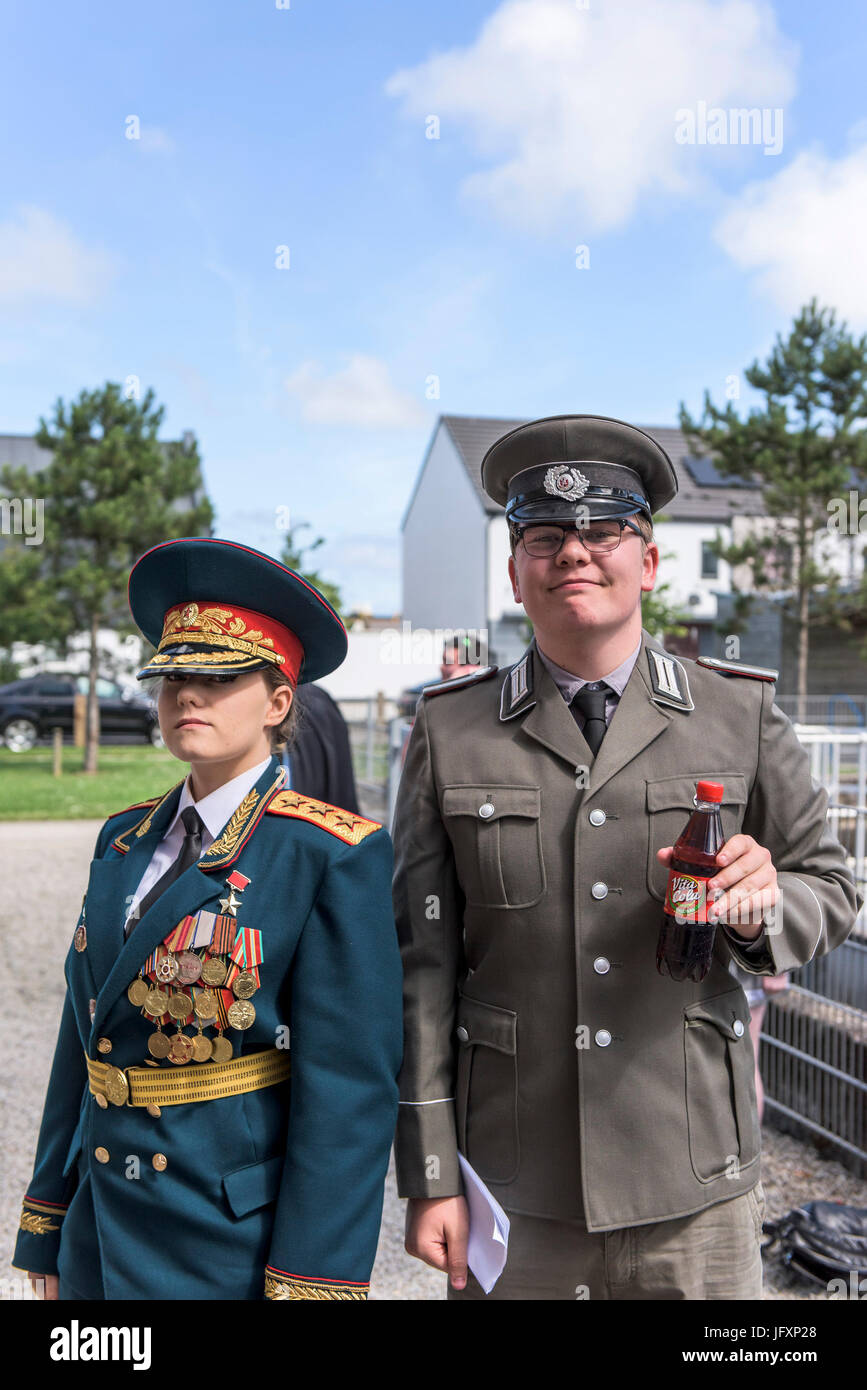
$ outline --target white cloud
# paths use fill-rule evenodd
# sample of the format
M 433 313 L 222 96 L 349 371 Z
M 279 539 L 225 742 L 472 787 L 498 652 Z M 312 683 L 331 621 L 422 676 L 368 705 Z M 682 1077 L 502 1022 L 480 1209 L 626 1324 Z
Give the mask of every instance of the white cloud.
M 175 149 L 175 143 L 171 135 L 164 129 L 159 127 L 142 125 L 137 143 L 140 149 L 149 153 L 173 153 Z
M 464 130 L 492 166 L 465 179 L 462 192 L 504 220 L 540 233 L 567 221 L 587 232 L 624 224 L 643 194 L 700 195 L 704 170 L 726 156 L 715 149 L 686 147 L 675 142 L 675 111 L 705 102 L 709 106 L 779 106 L 792 95 L 797 48 L 779 32 L 772 8 L 761 0 L 667 0 L 663 6 L 643 0 L 596 0 L 584 11 L 571 0 L 505 0 L 484 24 L 472 45 L 437 55 L 415 67 L 396 72 L 386 83 L 386 93 L 401 100 L 403 113 L 421 124 L 430 115 L 439 116 L 442 141 L 462 138 Z
M 113 279 L 117 269 L 114 259 L 102 250 L 87 248 L 74 234 L 70 228 L 45 210 L 33 205 L 22 205 L 8 221 L 0 223 L 0 302 L 19 303 L 40 300 L 84 305 L 95 300 Z
M 316 423 L 359 426 L 367 428 L 394 428 L 415 427 L 429 419 L 420 401 L 397 388 L 391 379 L 389 366 L 380 359 L 362 354 L 352 354 L 345 367 L 329 376 L 324 375 L 319 364 L 311 361 L 305 362 L 285 382 L 288 393 L 300 401 L 304 420 Z
M 867 223 L 867 139 L 861 146 L 835 161 L 817 149 L 800 154 L 773 178 L 746 186 L 732 203 L 713 231 L 717 241 L 740 268 L 755 273 L 757 285 L 783 312 L 794 312 L 815 295 L 823 303 L 837 309 L 844 318 L 862 326 L 867 324 L 867 258 L 862 231 Z

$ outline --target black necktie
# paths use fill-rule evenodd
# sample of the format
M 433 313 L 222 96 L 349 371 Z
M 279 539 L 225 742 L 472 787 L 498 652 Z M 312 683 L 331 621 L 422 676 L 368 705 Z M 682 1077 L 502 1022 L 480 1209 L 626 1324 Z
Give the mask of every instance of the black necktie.
M 125 925 L 125 936 L 128 937 L 137 923 L 149 908 L 185 871 L 201 857 L 202 847 L 202 834 L 204 825 L 198 813 L 193 806 L 187 806 L 181 814 L 186 834 L 178 856 L 162 876 L 149 890 Z
M 600 685 L 583 685 L 570 702 L 570 710 L 576 719 L 578 714 L 583 715 L 585 721 L 583 732 L 586 741 L 595 756 L 605 735 L 607 727 L 605 715 L 606 701 L 611 689 L 604 683 Z

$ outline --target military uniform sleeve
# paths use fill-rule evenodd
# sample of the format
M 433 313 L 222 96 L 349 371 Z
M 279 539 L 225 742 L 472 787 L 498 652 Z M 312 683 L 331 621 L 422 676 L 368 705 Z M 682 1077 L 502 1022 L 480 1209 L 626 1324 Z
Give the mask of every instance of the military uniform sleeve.
M 397 1079 L 401 1058 L 401 970 L 390 893 L 392 858 L 390 837 L 382 828 L 359 843 L 336 851 L 295 951 L 290 988 L 291 1089 L 285 1164 L 279 1191 L 265 1280 L 266 1300 L 364 1300 L 367 1296 L 381 1218 L 384 1183 L 397 1112 Z
M 462 1194 L 463 1187 L 458 1160 L 454 1099 L 456 1066 L 455 1019 L 458 983 L 465 973 L 462 936 L 464 899 L 458 880 L 451 843 L 442 820 L 435 783 L 425 700 L 421 699 L 408 747 L 396 805 L 394 826 L 396 869 L 394 888 L 395 911 L 404 969 L 404 1062 L 400 1080 L 400 1104 L 395 1146 L 398 1192 L 403 1197 L 435 1198 Z
M 12 1261 L 13 1267 L 39 1274 L 56 1274 L 63 1220 L 77 1185 L 77 1172 L 63 1173 L 81 1115 L 87 1075 L 83 1044 L 78 1031 L 68 988 L 65 997 L 39 1132 L 33 1173 L 23 1200 L 18 1234 Z M 107 821 L 99 833 L 94 858 L 101 857 L 106 837 Z
M 764 950 L 750 953 L 736 944 L 730 933 L 725 934 L 735 961 L 750 974 L 776 975 L 800 966 L 840 944 L 851 931 L 861 903 L 844 850 L 827 826 L 827 794 L 811 777 L 808 757 L 785 714 L 773 702 L 773 687 L 763 686 L 758 769 L 742 830 L 770 851 L 778 877 L 780 900 L 767 921 L 761 940 Z

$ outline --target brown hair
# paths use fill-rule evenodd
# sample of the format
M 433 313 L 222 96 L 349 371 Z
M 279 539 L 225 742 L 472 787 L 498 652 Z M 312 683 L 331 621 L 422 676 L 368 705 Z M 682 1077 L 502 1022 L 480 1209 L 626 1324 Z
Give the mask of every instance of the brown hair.
M 269 727 L 269 732 L 272 752 L 278 753 L 291 746 L 295 738 L 301 712 L 297 697 L 297 690 L 293 687 L 293 697 L 289 712 L 280 724 Z M 269 665 L 261 671 L 269 689 L 272 693 L 284 685 L 292 685 L 277 668 Z
M 285 748 L 291 747 L 296 735 L 301 713 L 300 705 L 297 700 L 297 692 L 293 689 L 293 699 L 288 713 L 281 723 L 269 727 L 268 731 L 272 753 L 279 753 Z M 283 686 L 291 684 L 278 669 L 270 666 L 260 669 L 270 693 Z M 155 701 L 158 699 L 165 677 L 155 676 L 140 682 L 146 694 Z
M 654 542 L 653 525 L 652 520 L 641 513 L 633 515 L 630 519 L 638 528 L 644 547 Z M 509 532 L 511 553 L 514 555 L 520 536 L 520 527 L 514 523 L 509 523 Z

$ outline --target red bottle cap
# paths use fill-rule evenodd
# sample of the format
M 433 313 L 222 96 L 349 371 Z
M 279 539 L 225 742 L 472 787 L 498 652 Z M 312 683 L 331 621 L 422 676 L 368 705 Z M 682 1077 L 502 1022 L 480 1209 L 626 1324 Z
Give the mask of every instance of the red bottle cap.
M 724 789 L 722 785 L 714 782 L 701 780 L 697 783 L 696 794 L 697 800 L 702 801 L 721 803 L 723 795 Z

